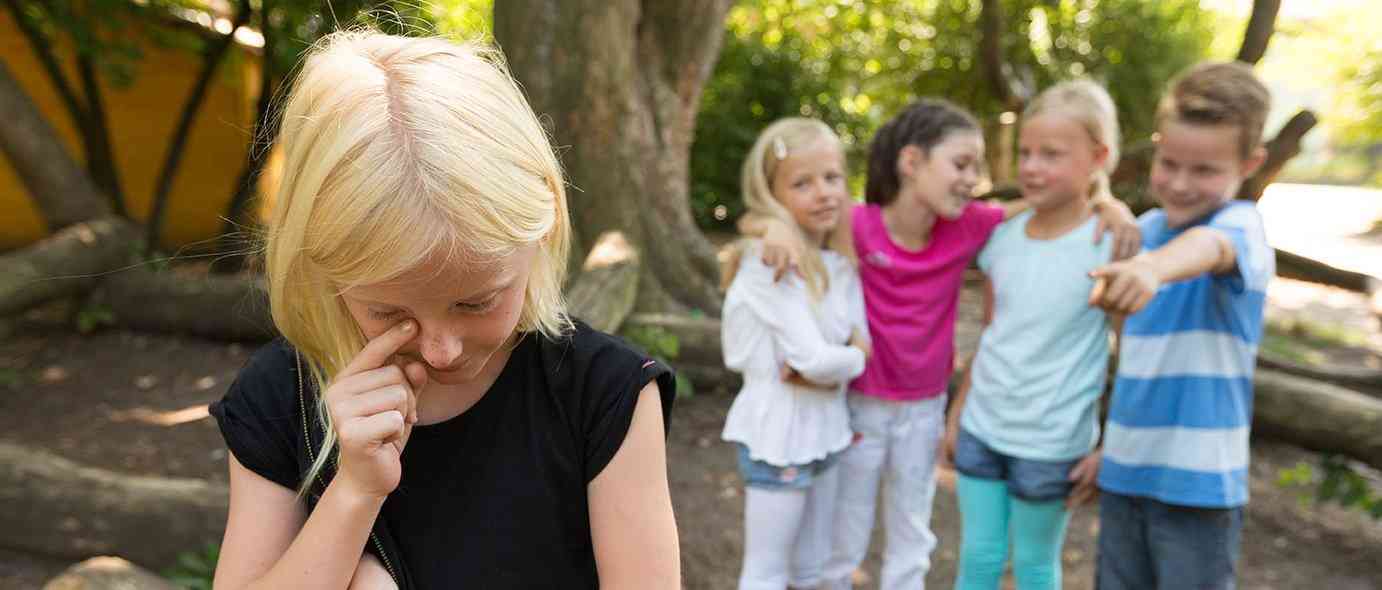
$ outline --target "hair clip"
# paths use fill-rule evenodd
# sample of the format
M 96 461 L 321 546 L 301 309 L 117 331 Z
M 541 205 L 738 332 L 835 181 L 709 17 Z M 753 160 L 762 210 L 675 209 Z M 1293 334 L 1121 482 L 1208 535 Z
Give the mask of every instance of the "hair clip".
M 774 156 L 779 160 L 783 160 L 787 157 L 788 153 L 787 147 L 784 141 L 780 138 L 774 138 L 772 144 Z

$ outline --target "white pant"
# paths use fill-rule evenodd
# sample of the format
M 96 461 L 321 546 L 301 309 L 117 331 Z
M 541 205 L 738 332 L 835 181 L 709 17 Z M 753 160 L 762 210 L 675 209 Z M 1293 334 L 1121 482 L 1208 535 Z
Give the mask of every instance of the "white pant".
M 851 573 L 860 566 L 866 554 L 875 518 L 875 503 L 881 478 L 883 482 L 883 504 L 886 541 L 879 590 L 916 590 L 924 587 L 924 578 L 930 566 L 930 555 L 938 541 L 929 526 L 936 483 L 935 470 L 937 447 L 943 431 L 946 396 L 917 401 L 899 402 L 853 393 L 848 398 L 852 427 L 859 439 L 843 453 L 840 463 L 840 484 L 835 525 L 835 541 L 831 557 L 826 566 L 826 588 L 830 590 L 851 590 Z
M 787 587 L 814 588 L 821 583 L 825 562 L 830 557 L 833 520 L 835 516 L 839 466 L 834 465 L 816 475 L 809 489 L 769 489 L 747 485 L 745 495 L 745 545 L 744 562 L 739 583 L 739 590 L 782 590 Z

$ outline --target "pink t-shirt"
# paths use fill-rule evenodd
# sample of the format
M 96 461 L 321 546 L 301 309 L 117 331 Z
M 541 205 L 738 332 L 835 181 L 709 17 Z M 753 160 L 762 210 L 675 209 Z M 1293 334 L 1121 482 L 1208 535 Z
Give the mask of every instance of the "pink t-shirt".
M 881 207 L 873 204 L 853 208 L 852 227 L 873 350 L 864 373 L 851 384 L 852 391 L 890 400 L 913 401 L 937 396 L 946 390 L 953 366 L 955 321 L 957 304 L 965 270 L 1003 218 L 1003 208 L 972 201 L 957 220 L 937 220 L 926 248 L 913 252 L 894 244 L 884 226 Z

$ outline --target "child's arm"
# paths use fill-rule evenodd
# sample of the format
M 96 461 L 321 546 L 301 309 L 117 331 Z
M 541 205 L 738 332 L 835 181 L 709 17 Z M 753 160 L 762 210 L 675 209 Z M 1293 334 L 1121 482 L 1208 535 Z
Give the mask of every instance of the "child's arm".
M 1112 314 L 1131 314 L 1139 311 L 1149 303 L 1161 284 L 1188 279 L 1206 273 L 1220 274 L 1234 270 L 1237 252 L 1230 238 L 1220 231 L 1204 226 L 1188 230 L 1162 247 L 1126 260 L 1105 265 L 1090 273 L 1096 281 L 1088 302 L 1103 308 Z
M 939 448 L 940 453 L 939 461 L 942 466 L 953 466 L 956 439 L 958 435 L 960 419 L 971 384 L 972 367 L 978 354 L 971 356 L 964 369 L 962 381 L 950 405 L 946 418 L 946 426 L 942 442 Z M 986 276 L 983 282 L 983 317 L 982 324 L 985 328 L 992 322 L 994 303 L 994 293 L 992 283 Z M 979 334 L 982 336 L 983 328 Z
M 763 248 L 762 259 L 764 264 L 774 269 L 774 280 L 780 280 L 788 271 L 797 268 L 804 253 L 800 250 L 801 242 L 793 234 L 793 229 L 784 222 L 758 213 L 747 212 L 735 223 L 740 235 L 762 239 Z M 852 210 L 858 204 L 849 199 L 845 205 L 829 244 L 835 250 L 842 251 L 839 245 L 852 243 Z
M 673 590 L 681 587 L 679 540 L 668 484 L 662 407 L 659 386 L 654 382 L 645 386 L 639 394 L 627 434 L 610 462 L 587 486 L 590 533 L 600 586 L 607 589 L 660 589 Z
M 1091 205 L 1099 220 L 1095 230 L 1094 244 L 1098 244 L 1106 234 L 1112 234 L 1114 239 L 1113 260 L 1124 260 L 1137 254 L 1141 248 L 1141 231 L 1136 219 L 1131 210 L 1125 203 L 1111 196 L 1096 197 L 1091 200 Z
M 781 221 L 757 213 L 749 212 L 743 215 L 736 224 L 740 233 L 745 236 L 761 238 L 763 243 L 762 260 L 764 264 L 774 269 L 774 281 L 780 280 L 790 270 L 797 268 L 803 255 L 799 248 L 801 240 L 794 239 L 791 228 Z
M 1068 478 L 1074 485 L 1066 501 L 1066 508 L 1070 509 L 1093 502 L 1098 496 L 1097 480 L 1102 458 L 1102 440 L 1107 428 L 1099 428 L 1099 438 L 1093 450 L 1079 461 L 1070 471 Z M 1117 374 L 1117 365 L 1119 361 L 1118 348 L 1121 344 L 1124 316 L 1108 315 L 1110 328 L 1113 333 L 1115 345 L 1106 371 L 1112 381 Z M 1112 382 L 1105 386 L 1098 401 L 1099 407 L 1096 419 L 1102 422 L 1107 413 L 1107 409 L 1111 398 Z

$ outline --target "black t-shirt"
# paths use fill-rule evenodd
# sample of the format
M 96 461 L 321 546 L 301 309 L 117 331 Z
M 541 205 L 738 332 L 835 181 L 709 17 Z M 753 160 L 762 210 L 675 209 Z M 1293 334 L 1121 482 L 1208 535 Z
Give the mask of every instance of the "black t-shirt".
M 588 512 L 587 485 L 608 464 L 625 439 L 640 390 L 656 378 L 667 425 L 676 391 L 671 369 L 612 337 L 578 322 L 574 332 L 555 342 L 535 333 L 523 337 L 493 386 L 472 408 L 448 421 L 414 428 L 402 457 L 402 480 L 386 500 L 366 549 L 378 555 L 402 588 L 598 588 Z M 221 400 L 210 407 L 233 454 L 247 469 L 294 491 L 321 445 L 321 426 L 315 419 L 315 390 L 304 363 L 299 393 L 298 356 L 281 338 L 258 350 Z M 310 510 L 330 476 L 329 470 L 307 498 Z

